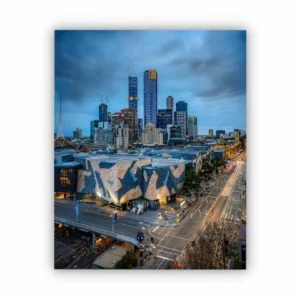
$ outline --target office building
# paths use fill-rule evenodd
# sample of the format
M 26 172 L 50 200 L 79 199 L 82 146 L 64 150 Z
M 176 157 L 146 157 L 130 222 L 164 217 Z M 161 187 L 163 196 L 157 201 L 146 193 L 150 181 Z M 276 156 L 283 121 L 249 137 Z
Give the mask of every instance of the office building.
M 186 137 L 187 129 L 187 118 L 186 111 L 176 111 L 174 115 L 175 117 L 175 124 L 179 126 L 180 126 L 181 130 L 181 138 L 185 138 Z
M 180 126 L 178 125 L 168 125 L 167 128 L 168 138 L 168 142 L 171 139 L 181 139 L 182 137 L 182 130 Z
M 99 126 L 99 122 L 100 124 L 99 120 L 94 120 L 90 121 L 90 139 L 93 143 L 94 138 L 94 134 L 95 128 L 98 128 Z
M 129 76 L 128 79 L 128 99 L 129 105 L 127 106 L 131 109 L 135 109 L 137 112 L 138 108 L 138 99 L 139 101 L 138 92 L 138 78 Z
M 146 144 L 144 145 L 151 144 L 157 144 L 162 145 L 163 143 L 163 134 L 159 129 L 158 130 L 154 124 L 148 123 L 145 127 L 141 138 L 142 144 Z
M 172 96 L 168 96 L 166 99 L 166 107 L 167 109 L 171 109 L 172 111 L 172 124 L 174 124 L 174 98 Z
M 141 141 L 141 136 L 143 129 L 143 120 L 142 118 L 138 118 L 138 141 Z
M 197 123 L 197 117 L 193 116 L 188 116 L 188 136 L 192 138 L 194 140 L 196 139 L 198 134 L 197 127 L 198 126 Z
M 221 133 L 222 134 L 225 134 L 225 130 L 216 130 L 216 138 L 220 138 Z
M 111 122 L 111 114 L 113 113 L 109 112 L 107 114 L 107 120 L 110 124 Z
M 136 118 L 136 110 L 134 109 L 123 109 L 119 112 L 112 114 L 112 125 L 113 127 L 119 124 L 119 123 L 123 123 L 128 126 L 129 134 L 129 145 L 131 145 L 137 141 L 137 128 L 136 123 L 137 125 Z
M 113 133 L 112 129 L 105 128 L 99 127 L 100 128 L 95 128 L 94 133 L 94 141 L 93 139 L 94 144 L 107 145 L 113 145 Z
M 172 125 L 173 123 L 173 110 L 171 109 L 158 109 L 157 120 L 157 128 L 166 129 L 167 129 L 167 125 Z
M 187 126 L 188 110 L 188 104 L 184 101 L 178 101 L 176 104 L 176 112 L 185 112 L 186 118 L 185 116 L 186 120 L 185 132 L 184 136 L 188 134 L 187 130 Z M 175 124 L 180 125 L 182 127 L 181 125 L 176 123 L 176 116 L 175 119 Z M 181 113 L 180 115 L 182 115 Z
M 76 139 L 82 139 L 82 130 L 78 128 L 77 127 L 75 131 L 73 131 L 73 138 Z
M 209 129 L 208 133 L 208 137 L 213 137 L 213 129 Z
M 121 122 L 116 125 L 113 126 L 113 142 L 115 149 L 119 150 L 120 149 L 128 149 L 129 143 L 129 126 L 123 122 Z
M 99 107 L 99 121 L 102 122 L 106 122 L 108 119 L 107 112 L 107 108 L 108 108 L 107 104 L 103 103 L 101 103 Z
M 138 78 L 129 76 L 128 79 L 128 105 L 129 109 L 133 109 L 136 111 L 135 120 L 136 131 L 136 135 L 135 142 L 138 138 L 138 99 L 139 101 L 138 92 Z
M 155 124 L 156 126 L 157 120 L 157 74 L 156 70 L 148 70 L 144 72 L 144 125 L 147 125 L 148 123 Z

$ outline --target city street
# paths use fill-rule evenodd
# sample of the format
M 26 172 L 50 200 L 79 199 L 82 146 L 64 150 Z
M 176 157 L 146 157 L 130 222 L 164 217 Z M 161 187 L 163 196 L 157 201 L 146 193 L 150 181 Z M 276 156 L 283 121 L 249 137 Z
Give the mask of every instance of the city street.
M 131 237 L 136 238 L 137 231 L 143 231 L 145 235 L 145 244 L 149 241 L 150 236 L 153 236 L 155 240 L 155 249 L 151 259 L 145 262 L 143 268 L 156 269 L 166 269 L 170 263 L 181 253 L 188 243 L 194 240 L 199 231 L 204 230 L 209 222 L 222 220 L 240 223 L 241 213 L 243 205 L 241 195 L 245 179 L 245 162 L 241 159 L 242 155 L 236 159 L 236 167 L 231 174 L 224 174 L 218 177 L 213 184 L 208 195 L 201 197 L 195 205 L 191 207 L 183 220 L 175 226 L 164 226 L 160 223 L 153 224 L 146 217 L 134 215 L 118 211 L 118 219 L 116 223 L 112 222 L 111 212 L 107 209 L 79 203 L 76 209 L 76 202 L 55 201 L 55 216 L 100 228 L 106 231 L 111 231 Z

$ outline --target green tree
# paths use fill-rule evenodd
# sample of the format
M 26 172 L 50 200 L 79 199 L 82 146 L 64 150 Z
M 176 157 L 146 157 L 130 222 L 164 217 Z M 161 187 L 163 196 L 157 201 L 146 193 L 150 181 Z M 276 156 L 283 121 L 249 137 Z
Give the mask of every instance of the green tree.
M 134 252 L 132 251 L 127 251 L 125 255 L 123 256 L 121 260 L 117 262 L 115 268 L 118 269 L 131 269 L 137 267 L 137 258 Z

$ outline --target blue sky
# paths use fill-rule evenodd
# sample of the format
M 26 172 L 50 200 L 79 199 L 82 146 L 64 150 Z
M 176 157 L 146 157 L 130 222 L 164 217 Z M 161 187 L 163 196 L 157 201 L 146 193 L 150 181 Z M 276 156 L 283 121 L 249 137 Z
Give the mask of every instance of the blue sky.
M 140 98 L 138 109 L 139 117 L 143 117 L 143 72 L 148 69 L 156 69 L 158 73 L 158 108 L 166 108 L 166 96 L 173 95 L 175 103 L 184 99 L 188 104 L 188 113 L 198 117 L 198 132 L 206 135 L 209 128 L 230 131 L 235 128 L 246 129 L 246 31 L 240 31 L 127 31 L 107 31 L 55 31 L 55 64 L 54 68 L 55 82 L 55 132 L 58 133 L 59 113 L 59 94 L 62 98 L 63 135 L 68 136 L 72 135 L 72 131 L 77 127 L 83 130 L 84 135 L 89 135 L 89 122 L 98 118 L 98 107 L 102 99 L 106 100 L 108 105 L 108 111 L 115 112 L 128 107 L 128 75 L 138 76 L 138 93 Z

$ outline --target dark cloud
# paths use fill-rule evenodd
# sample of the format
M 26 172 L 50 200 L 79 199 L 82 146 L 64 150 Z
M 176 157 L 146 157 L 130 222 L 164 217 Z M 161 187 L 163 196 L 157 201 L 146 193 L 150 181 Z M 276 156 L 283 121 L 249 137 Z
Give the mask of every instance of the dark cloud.
M 208 103 L 213 102 L 220 112 L 214 108 L 213 113 L 218 115 L 218 122 L 226 121 L 221 112 L 228 106 L 245 116 L 244 106 L 246 91 L 246 31 L 107 31 L 55 31 L 55 63 L 54 70 L 56 95 L 61 94 L 65 102 L 64 106 L 73 116 L 77 113 L 79 118 L 85 118 L 80 124 L 87 123 L 97 116 L 97 110 L 101 97 L 109 99 L 109 110 L 114 112 L 127 107 L 128 79 L 129 73 L 138 77 L 139 85 L 139 116 L 143 116 L 143 72 L 151 67 L 158 70 L 158 107 L 164 108 L 167 95 L 174 95 L 175 101 L 184 100 L 188 102 L 189 111 L 199 117 L 199 124 L 205 125 L 200 120 L 206 121 L 209 126 L 210 119 L 206 118 L 205 112 L 212 111 Z M 76 128 L 78 123 L 69 118 L 68 131 Z M 232 126 L 237 127 L 246 119 L 242 116 L 242 121 L 238 120 Z M 55 127 L 58 122 L 58 104 L 56 110 Z
M 171 63 L 179 68 L 183 68 L 182 72 L 183 76 L 189 76 L 195 84 L 194 95 L 211 100 L 212 99 L 226 98 L 244 94 L 246 93 L 246 33 L 243 31 L 221 32 L 223 31 L 212 31 L 207 34 L 202 45 L 197 49 L 193 49 L 193 53 L 188 53 L 182 57 L 175 58 Z

